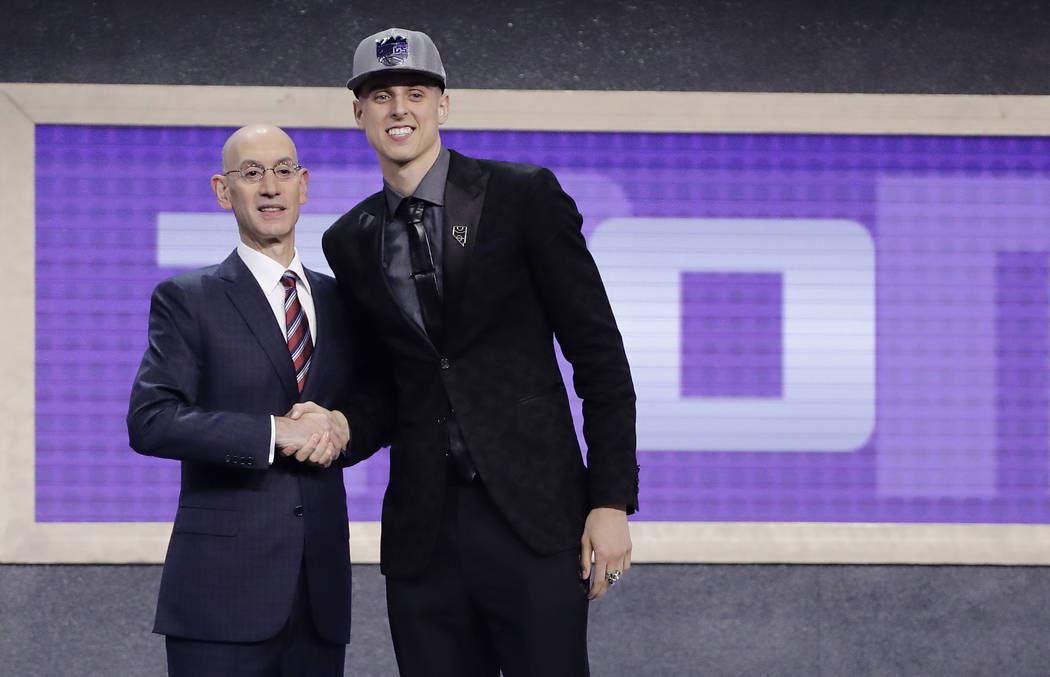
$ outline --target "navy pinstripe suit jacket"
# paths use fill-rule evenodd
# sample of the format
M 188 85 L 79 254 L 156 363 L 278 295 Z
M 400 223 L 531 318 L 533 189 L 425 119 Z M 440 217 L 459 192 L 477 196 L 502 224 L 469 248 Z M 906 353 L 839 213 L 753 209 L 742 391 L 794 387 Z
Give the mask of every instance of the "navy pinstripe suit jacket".
M 141 454 L 181 460 L 182 482 L 177 513 L 165 562 L 154 630 L 160 634 L 215 641 L 255 642 L 277 634 L 289 616 L 300 568 L 304 565 L 316 627 L 331 642 L 348 642 L 350 621 L 350 571 L 346 501 L 340 466 L 320 469 L 280 456 L 269 466 L 270 415 L 284 415 L 296 401 L 312 400 L 328 408 L 340 407 L 353 380 L 347 321 L 332 278 L 307 270 L 317 317 L 316 349 L 303 392 L 299 394 L 286 342 L 254 277 L 234 251 L 222 264 L 180 274 L 157 285 L 151 300 L 149 342 L 132 390 L 127 422 L 131 446 Z

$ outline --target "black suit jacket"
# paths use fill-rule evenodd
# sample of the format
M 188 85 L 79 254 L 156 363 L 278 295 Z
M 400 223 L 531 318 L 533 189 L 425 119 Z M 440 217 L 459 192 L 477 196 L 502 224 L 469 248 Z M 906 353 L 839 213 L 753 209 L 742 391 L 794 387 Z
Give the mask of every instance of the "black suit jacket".
M 436 538 L 445 488 L 446 416 L 456 416 L 485 487 L 519 535 L 540 554 L 578 547 L 586 512 L 593 506 L 624 504 L 633 512 L 637 504 L 637 469 L 635 457 L 635 396 L 623 347 L 601 279 L 581 233 L 581 216 L 549 170 L 533 166 L 472 159 L 452 152 L 445 194 L 444 291 L 446 345 L 437 348 L 395 300 L 381 265 L 381 230 L 387 216 L 383 192 L 372 195 L 338 220 L 323 236 L 324 252 L 345 296 L 382 349 L 393 385 L 396 419 L 393 424 L 364 404 L 350 406 L 351 456 L 356 461 L 391 441 L 390 479 L 383 506 L 382 568 L 389 575 L 416 575 L 426 566 Z M 574 369 L 574 386 L 583 401 L 588 466 L 583 463 L 555 353 L 554 336 Z M 466 226 L 466 247 L 451 237 L 454 226 Z
M 307 270 L 319 332 L 304 390 L 300 396 L 286 341 L 255 278 L 234 251 L 222 264 L 180 274 L 157 285 L 152 297 L 147 348 L 132 391 L 127 422 L 131 447 L 142 454 L 181 460 L 182 479 L 179 504 L 163 571 L 155 627 L 157 633 L 213 641 L 252 642 L 274 636 L 289 617 L 301 563 L 305 564 L 311 604 L 317 629 L 329 642 L 348 642 L 350 619 L 350 572 L 346 499 L 340 466 L 321 469 L 276 455 L 274 465 L 269 466 L 270 415 L 284 415 L 296 401 L 311 400 L 330 408 L 345 406 L 344 394 L 354 378 L 348 358 L 346 319 L 333 279 Z

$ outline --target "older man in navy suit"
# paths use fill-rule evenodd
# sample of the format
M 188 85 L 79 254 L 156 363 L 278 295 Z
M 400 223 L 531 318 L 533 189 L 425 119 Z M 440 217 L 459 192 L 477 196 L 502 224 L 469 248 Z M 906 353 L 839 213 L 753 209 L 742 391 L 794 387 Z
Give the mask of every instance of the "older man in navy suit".
M 154 631 L 166 635 L 169 676 L 342 676 L 350 623 L 350 570 L 345 492 L 341 472 L 349 431 L 345 417 L 336 408 L 344 405 L 355 377 L 347 349 L 350 334 L 333 279 L 303 268 L 294 245 L 294 226 L 307 195 L 308 171 L 299 165 L 293 141 L 276 126 L 257 124 L 235 131 L 222 150 L 223 172 L 211 178 L 220 207 L 234 211 L 241 239 L 235 251 L 220 264 L 180 274 L 157 285 L 151 301 L 149 343 L 133 388 L 127 422 L 131 446 L 141 454 L 181 460 L 182 482 L 178 508 L 164 568 Z M 284 416 L 295 403 L 308 401 L 317 406 L 295 420 Z

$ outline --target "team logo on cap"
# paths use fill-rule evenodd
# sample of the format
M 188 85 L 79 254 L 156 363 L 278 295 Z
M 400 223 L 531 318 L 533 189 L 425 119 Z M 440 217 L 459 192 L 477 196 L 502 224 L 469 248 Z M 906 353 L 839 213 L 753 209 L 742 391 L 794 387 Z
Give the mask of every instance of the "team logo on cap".
M 409 52 L 407 38 L 403 36 L 395 34 L 384 40 L 377 41 L 376 52 L 378 62 L 383 65 L 388 67 L 397 66 L 403 63 L 408 57 Z

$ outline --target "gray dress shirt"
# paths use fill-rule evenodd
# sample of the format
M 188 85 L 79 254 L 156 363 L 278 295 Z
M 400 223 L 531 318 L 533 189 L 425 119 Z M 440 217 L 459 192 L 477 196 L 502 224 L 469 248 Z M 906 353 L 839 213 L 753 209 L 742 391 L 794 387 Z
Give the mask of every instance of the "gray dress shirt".
M 443 146 L 437 159 L 428 171 L 412 196 L 403 196 L 384 181 L 384 189 L 389 219 L 384 225 L 382 251 L 383 267 L 391 288 L 398 302 L 420 327 L 424 327 L 414 281 L 411 278 L 411 263 L 406 220 L 403 214 L 398 211 L 403 201 L 411 197 L 419 198 L 427 202 L 423 220 L 436 270 L 436 279 L 439 292 L 443 289 L 443 261 L 444 193 L 449 165 L 449 151 Z

